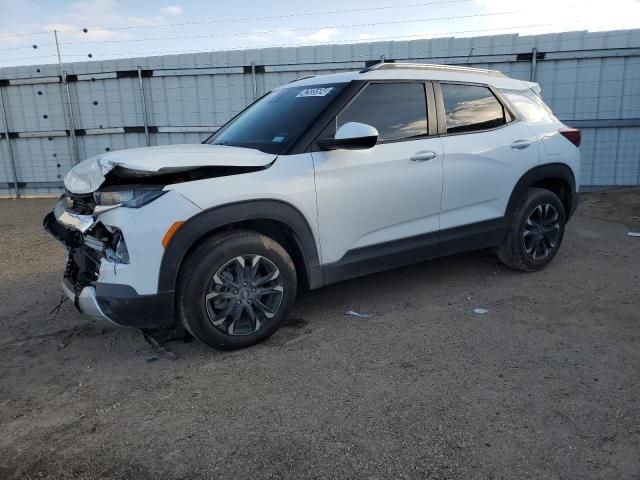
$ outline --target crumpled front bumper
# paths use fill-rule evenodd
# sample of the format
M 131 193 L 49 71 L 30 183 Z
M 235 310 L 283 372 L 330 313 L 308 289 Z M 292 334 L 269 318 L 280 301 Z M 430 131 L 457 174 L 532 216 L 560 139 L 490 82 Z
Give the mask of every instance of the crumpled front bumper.
M 146 328 L 167 327 L 174 324 L 173 305 L 173 292 L 162 292 L 146 295 L 139 295 L 135 289 L 129 285 L 100 282 L 100 268 L 105 260 L 94 250 L 85 244 L 85 234 L 90 233 L 96 221 L 92 215 L 82 215 L 69 211 L 66 207 L 64 198 L 61 198 L 55 208 L 44 217 L 43 228 L 56 239 L 63 243 L 68 250 L 68 257 L 62 280 L 62 290 L 80 312 L 94 318 L 107 321 L 119 325 Z
M 96 293 L 96 288 L 93 286 L 84 287 L 80 292 L 76 292 L 68 279 L 63 278 L 62 283 L 62 288 L 65 295 L 72 301 L 79 311 L 91 317 L 101 320 L 106 320 L 117 325 L 121 325 L 112 320 L 104 313 L 97 300 Z

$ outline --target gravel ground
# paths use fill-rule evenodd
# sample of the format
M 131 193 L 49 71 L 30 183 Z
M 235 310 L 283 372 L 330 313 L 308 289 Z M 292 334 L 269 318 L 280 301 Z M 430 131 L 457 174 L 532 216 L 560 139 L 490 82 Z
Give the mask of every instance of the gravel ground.
M 137 330 L 111 328 L 82 317 L 66 302 L 57 315 L 50 313 L 60 299 L 59 283 L 65 250 L 41 231 L 39 222 L 54 200 L 0 200 L 0 325 L 4 332 L 0 344 L 0 479 L 57 478 L 109 479 L 278 478 L 453 478 L 640 479 L 640 239 L 625 236 L 629 228 L 640 230 L 640 188 L 583 195 L 583 205 L 569 226 L 564 246 L 552 264 L 543 272 L 524 274 L 510 271 L 480 252 L 455 256 L 354 280 L 302 295 L 287 325 L 261 346 L 230 353 L 216 352 L 196 343 L 171 342 L 167 345 L 179 359 L 148 361 L 155 354 Z M 372 314 L 371 320 L 343 315 L 348 308 Z M 490 310 L 486 315 L 473 314 L 476 306 Z

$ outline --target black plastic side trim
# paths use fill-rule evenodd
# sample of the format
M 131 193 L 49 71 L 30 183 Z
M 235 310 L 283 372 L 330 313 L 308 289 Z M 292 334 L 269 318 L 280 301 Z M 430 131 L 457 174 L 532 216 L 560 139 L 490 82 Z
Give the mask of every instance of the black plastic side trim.
M 495 219 L 479 222 L 463 226 L 442 230 L 439 235 L 438 256 L 443 256 L 490 247 L 497 246 L 502 240 L 504 234 L 508 226 L 507 220 L 503 217 Z
M 325 266 L 325 284 L 329 284 L 423 261 L 442 256 L 494 246 L 498 244 L 505 229 L 506 224 L 504 218 L 499 218 L 469 225 L 426 234 L 357 249 L 347 252 L 340 261 Z
M 249 220 L 270 220 L 278 222 L 290 229 L 298 248 L 302 254 L 307 273 L 310 288 L 317 288 L 322 285 L 322 271 L 319 264 L 319 258 L 313 233 L 303 214 L 290 204 L 277 200 L 265 199 L 234 203 L 210 209 L 198 214 L 187 221 L 177 232 L 163 255 L 160 268 L 158 291 L 173 291 L 175 287 L 180 266 L 190 248 L 215 230 L 226 226 Z
M 577 209 L 578 206 L 580 202 L 580 194 L 577 192 L 573 192 L 571 199 L 571 205 L 570 210 L 568 214 L 567 220 L 571 218 Z
M 430 259 L 437 256 L 438 232 L 427 234 L 348 251 L 340 261 L 324 266 L 325 285 L 342 281 Z
M 576 184 L 574 175 L 572 171 L 566 164 L 555 163 L 537 166 L 531 169 L 524 174 L 517 183 L 513 190 L 506 209 L 505 216 L 510 218 L 517 203 L 524 195 L 527 189 L 538 182 L 545 179 L 552 178 L 560 178 L 566 181 L 570 188 L 571 200 L 571 205 L 569 209 L 567 221 L 575 210 L 574 199 L 576 190 Z
M 156 294 L 148 295 L 140 295 L 132 287 L 127 285 L 102 283 L 96 282 L 94 285 L 96 289 L 96 300 L 101 309 L 107 317 L 117 324 L 129 327 L 148 328 L 171 327 L 174 323 L 173 291 L 162 291 Z

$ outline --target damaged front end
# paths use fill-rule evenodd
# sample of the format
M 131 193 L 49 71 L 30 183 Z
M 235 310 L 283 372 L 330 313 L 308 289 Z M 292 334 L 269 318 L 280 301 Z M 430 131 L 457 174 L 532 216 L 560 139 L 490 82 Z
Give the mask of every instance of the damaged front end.
M 64 270 L 62 284 L 64 292 L 73 302 L 77 309 L 83 313 L 96 318 L 111 320 L 100 306 L 96 298 L 95 282 L 98 281 L 102 260 L 105 259 L 116 267 L 119 264 L 128 264 L 130 260 L 126 243 L 123 234 L 119 228 L 102 224 L 94 215 L 95 204 L 91 195 L 75 195 L 67 193 L 61 197 L 53 211 L 46 215 L 43 221 L 43 228 L 55 238 L 64 244 L 68 251 L 68 255 Z
M 119 325 L 146 327 L 170 326 L 173 322 L 173 291 L 158 291 L 159 270 L 164 251 L 163 238 L 175 222 L 182 222 L 202 211 L 199 207 L 168 186 L 176 184 L 252 172 L 265 169 L 272 165 L 276 157 L 249 149 L 204 145 L 174 146 L 119 151 L 88 159 L 72 168 L 64 179 L 65 192 L 43 222 L 44 229 L 66 246 L 68 255 L 63 277 L 63 290 L 81 312 L 96 318 L 107 319 Z

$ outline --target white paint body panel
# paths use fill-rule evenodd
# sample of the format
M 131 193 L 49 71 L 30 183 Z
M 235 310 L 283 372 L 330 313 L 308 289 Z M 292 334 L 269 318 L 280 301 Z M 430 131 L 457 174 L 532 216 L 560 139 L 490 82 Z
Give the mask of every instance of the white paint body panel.
M 104 213 L 98 216 L 97 220 L 108 226 L 115 226 L 121 230 L 125 239 L 130 259 L 130 264 L 117 264 L 102 258 L 98 282 L 130 285 L 141 295 L 157 293 L 160 265 L 164 251 L 162 240 L 170 226 L 175 222 L 185 220 L 201 212 L 199 208 L 177 192 L 168 192 L 154 201 L 138 209 L 124 208 L 120 207 Z
M 442 184 L 442 146 L 440 138 L 427 139 L 381 144 L 367 150 L 313 152 L 318 202 L 318 217 L 323 264 L 337 262 L 348 250 L 436 231 L 439 229 L 439 215 Z M 437 154 L 434 159 L 422 162 L 409 160 L 414 154 L 423 151 L 431 151 Z
M 442 137 L 444 156 L 443 168 L 444 172 L 441 223 L 441 230 L 497 218 L 504 216 L 508 201 L 515 185 L 524 173 L 540 163 L 539 148 L 535 134 L 522 122 L 515 122 L 504 127 L 488 131 L 446 136 Z M 510 146 L 517 141 L 531 142 L 527 149 L 517 150 Z
M 316 205 L 316 197 L 313 165 L 310 153 L 295 155 L 279 156 L 270 168 L 249 173 L 201 180 L 192 182 L 177 184 L 166 187 L 183 195 L 203 210 L 226 204 L 248 200 L 262 200 L 266 199 L 283 201 L 291 205 L 301 212 L 307 221 L 316 241 L 316 247 L 320 253 Z

